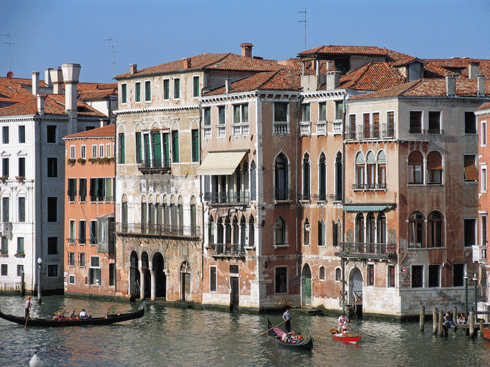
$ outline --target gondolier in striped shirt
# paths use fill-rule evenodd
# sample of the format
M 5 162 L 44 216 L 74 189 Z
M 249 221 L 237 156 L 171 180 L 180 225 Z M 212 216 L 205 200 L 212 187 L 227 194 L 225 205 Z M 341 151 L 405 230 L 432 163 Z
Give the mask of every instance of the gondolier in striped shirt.
M 31 296 L 29 296 L 26 298 L 25 305 L 25 318 L 27 319 L 28 316 L 30 311 L 31 303 Z
M 285 322 L 285 327 L 287 332 L 291 332 L 291 316 L 289 308 L 288 310 L 287 308 L 282 317 Z

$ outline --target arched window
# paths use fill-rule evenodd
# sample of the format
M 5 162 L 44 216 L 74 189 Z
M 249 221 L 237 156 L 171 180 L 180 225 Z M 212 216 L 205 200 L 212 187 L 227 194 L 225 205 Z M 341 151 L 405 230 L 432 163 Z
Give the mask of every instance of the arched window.
M 378 168 L 378 188 L 383 189 L 387 188 L 386 187 L 386 155 L 385 153 L 382 149 L 378 154 L 378 160 L 377 158 Z
M 213 216 L 210 215 L 208 219 L 208 244 L 214 244 L 215 242 L 215 237 L 214 239 L 215 233 L 215 225 Z
M 289 192 L 288 181 L 288 161 L 286 156 L 282 153 L 277 156 L 275 163 L 275 200 L 289 200 L 288 190 Z
M 371 151 L 369 151 L 366 157 L 367 171 L 367 188 L 370 189 L 375 189 L 376 179 L 376 159 L 374 153 Z
M 342 156 L 341 152 L 338 152 L 336 156 L 335 167 L 335 201 L 338 201 L 342 200 L 343 191 L 343 173 Z
M 423 238 L 424 228 L 424 219 L 423 215 L 419 212 L 415 212 L 410 215 L 409 220 L 409 224 L 408 228 L 409 232 L 409 247 L 416 248 L 420 248 L 424 246 Z
M 375 224 L 376 222 L 374 213 L 370 212 L 367 214 L 366 227 L 366 233 L 367 239 L 366 237 L 366 242 L 370 244 L 374 244 L 376 241 L 375 234 L 376 228 Z M 372 252 L 375 249 L 371 249 Z
M 303 244 L 304 246 L 308 246 L 310 243 L 310 224 L 308 220 L 308 218 L 307 217 L 304 223 L 304 227 L 303 236 L 304 234 Z
M 256 166 L 254 161 L 252 161 L 250 169 L 250 190 L 251 200 L 254 201 L 256 200 Z
M 128 209 L 127 196 L 125 195 L 124 194 L 122 198 L 121 209 L 121 216 L 122 232 L 127 232 L 128 230 Z
M 196 199 L 193 195 L 191 199 L 190 212 L 190 222 L 192 235 L 196 235 L 197 233 L 197 216 Z
M 386 218 L 385 213 L 381 212 L 378 214 L 377 223 L 377 243 L 386 244 L 386 238 L 387 238 L 386 234 L 387 230 L 386 223 Z
M 225 243 L 227 244 L 231 244 L 232 242 L 232 229 L 231 224 L 230 217 L 226 217 L 225 222 Z
M 360 243 L 364 243 L 364 217 L 362 213 L 358 213 L 356 217 L 355 225 L 356 235 L 356 242 Z
M 320 266 L 319 271 L 319 280 L 325 280 L 325 268 L 324 266 Z
M 408 184 L 423 184 L 423 157 L 421 152 L 417 151 L 410 152 L 408 159 Z
M 305 152 L 303 159 L 303 188 L 302 199 L 305 200 L 310 200 L 310 161 L 309 154 Z
M 355 165 L 356 163 L 356 174 L 355 181 L 357 190 L 358 189 L 363 189 L 364 187 L 364 176 L 365 164 L 364 157 L 362 152 L 358 152 L 356 156 Z
M 274 244 L 277 245 L 287 245 L 287 229 L 286 222 L 282 217 L 278 217 L 275 222 L 274 227 Z
M 224 242 L 224 230 L 223 221 L 221 217 L 220 216 L 217 220 L 217 243 L 219 244 L 223 244 Z
M 340 268 L 336 268 L 335 271 L 335 280 L 337 281 L 341 281 L 342 279 L 342 272 Z
M 148 210 L 147 206 L 146 197 L 142 197 L 141 202 L 141 233 L 146 233 L 148 226 Z
M 318 246 L 325 246 L 326 244 L 326 228 L 324 220 L 323 219 L 319 221 L 318 222 Z
M 235 245 L 239 243 L 239 231 L 238 218 L 235 216 L 234 215 L 233 222 L 233 242 L 231 242 Z
M 253 215 L 251 215 L 249 221 L 249 239 L 248 244 L 250 247 L 254 247 L 255 246 L 255 242 L 254 240 L 255 236 L 254 223 L 254 219 Z
M 242 200 L 240 201 L 244 202 L 248 202 L 250 200 L 250 196 L 249 189 L 250 191 L 249 184 L 249 177 L 248 162 L 246 161 L 244 161 L 243 168 L 243 186 L 244 196 Z
M 247 231 L 246 220 L 244 216 L 242 216 L 240 222 L 240 250 L 243 251 L 245 246 L 246 246 L 246 235 Z
M 436 151 L 431 151 L 427 156 L 428 182 L 432 184 L 442 184 L 442 157 L 440 153 Z
M 178 221 L 179 233 L 181 233 L 183 232 L 184 224 L 184 219 L 183 202 L 183 198 L 180 196 L 178 200 Z
M 428 247 L 444 247 L 443 230 L 443 217 L 441 213 L 437 211 L 429 213 L 428 220 Z
M 321 201 L 325 201 L 326 199 L 326 158 L 324 153 L 322 152 L 320 156 L 319 163 L 319 180 L 318 184 L 319 186 L 319 200 Z

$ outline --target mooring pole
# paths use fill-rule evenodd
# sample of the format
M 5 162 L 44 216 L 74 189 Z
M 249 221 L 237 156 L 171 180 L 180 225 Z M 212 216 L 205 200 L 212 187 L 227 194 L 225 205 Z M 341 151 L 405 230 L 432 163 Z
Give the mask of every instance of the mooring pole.
M 425 315 L 425 306 L 421 306 L 420 311 L 420 331 L 422 332 L 424 331 Z
M 472 338 L 474 336 L 475 328 L 475 324 L 474 313 L 475 312 L 471 311 L 469 313 L 469 334 Z
M 444 334 L 443 321 L 443 310 L 439 311 L 439 321 L 438 325 L 439 329 L 439 336 L 444 336 L 445 332 Z
M 438 323 L 438 309 L 435 307 L 434 307 L 432 315 L 433 325 L 433 334 L 435 334 L 437 333 Z

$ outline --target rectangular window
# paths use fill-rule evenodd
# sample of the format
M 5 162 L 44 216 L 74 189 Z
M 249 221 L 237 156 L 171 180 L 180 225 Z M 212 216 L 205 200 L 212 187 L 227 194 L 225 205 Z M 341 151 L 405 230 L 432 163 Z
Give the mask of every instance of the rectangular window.
M 76 193 L 76 181 L 78 181 L 74 178 L 69 178 L 68 181 L 68 192 L 67 192 L 69 199 L 70 202 L 74 202 L 75 201 Z
M 326 121 L 327 117 L 327 111 L 326 102 L 320 102 L 319 105 L 319 120 L 322 121 Z
M 203 108 L 203 122 L 204 126 L 210 126 L 211 124 L 211 111 L 210 107 L 207 107 Z
M 57 277 L 58 275 L 58 266 L 56 265 L 48 265 L 47 268 L 47 276 L 50 277 Z
M 386 133 L 386 137 L 394 137 L 394 123 L 395 125 L 394 116 L 394 111 L 391 111 L 387 112 L 387 122 Z
M 111 158 L 112 157 L 111 152 L 111 144 L 109 143 L 110 144 L 106 144 L 106 156 L 107 158 Z
M 465 265 L 463 264 L 453 264 L 453 286 L 456 287 L 464 286 L 464 273 Z
M 482 214 L 480 219 L 481 221 L 480 226 L 481 224 L 480 231 L 480 246 L 482 246 L 487 247 L 488 241 L 488 226 L 487 221 L 488 216 L 486 214 Z M 468 241 L 468 246 L 473 246 L 469 243 L 472 241 Z M 475 232 L 473 229 L 473 236 L 475 236 Z M 465 239 L 466 241 L 466 229 L 465 231 Z M 467 246 L 467 242 L 465 241 L 465 246 Z M 466 218 L 465 220 L 465 226 L 466 224 Z M 473 242 L 476 242 L 474 238 Z M 476 228 L 476 222 L 475 225 L 475 230 Z
M 85 202 L 86 198 L 87 188 L 87 179 L 85 178 L 80 178 L 79 181 L 79 192 L 80 200 L 81 202 Z
M 170 96 L 170 85 L 169 87 L 170 82 L 169 79 L 165 79 L 163 82 L 163 99 L 165 100 L 169 100 Z
M 466 111 L 464 115 L 465 123 L 465 134 L 475 134 L 477 133 L 476 128 L 476 117 L 473 111 Z
M 86 159 L 86 147 L 85 145 L 81 145 L 80 148 L 80 156 L 82 159 Z
M 288 268 L 286 267 L 277 267 L 275 270 L 275 293 L 278 294 L 283 294 L 288 292 Z
M 200 93 L 200 89 L 199 76 L 194 76 L 193 79 L 193 97 L 199 97 Z
M 112 190 L 111 188 L 112 182 L 111 178 L 105 178 L 105 190 L 104 201 L 112 201 L 113 199 L 112 194 Z
M 429 111 L 428 116 L 429 120 L 428 133 L 433 134 L 439 134 L 441 131 L 441 112 L 439 111 Z
M 21 177 L 25 177 L 26 174 L 25 169 L 25 158 L 23 157 L 19 158 L 18 159 L 18 176 Z
M 374 277 L 375 279 L 374 272 L 374 265 L 372 264 L 368 264 L 367 267 L 367 285 L 370 286 L 374 286 Z
M 484 193 L 487 192 L 487 170 L 486 166 L 482 166 L 481 168 L 480 187 L 480 191 Z
M 79 266 L 81 267 L 85 267 L 86 265 L 86 254 L 82 252 L 80 253 L 79 254 Z
M 336 101 L 335 104 L 335 119 L 343 119 L 344 115 L 344 105 L 343 101 Z
M 136 156 L 136 161 L 137 163 L 141 163 L 143 162 L 142 151 L 142 137 L 141 132 L 136 132 L 135 135 Z
M 2 161 L 2 176 L 8 178 L 9 174 L 9 158 L 3 158 Z
M 410 111 L 410 122 L 409 133 L 418 133 L 418 134 L 422 133 L 422 111 Z
M 346 128 L 347 134 L 347 139 L 355 139 L 356 137 L 356 115 L 354 114 L 350 114 L 349 117 L 348 122 L 349 120 L 349 126 L 347 130 Z
M 172 160 L 174 163 L 179 162 L 179 133 L 177 130 L 173 130 L 175 131 L 172 131 Z
M 70 159 L 74 159 L 73 160 L 76 158 L 76 147 L 74 146 L 70 146 Z
M 279 135 L 288 134 L 288 103 L 282 102 L 274 102 L 274 133 Z
M 440 285 L 440 265 L 429 265 L 429 269 L 428 280 L 429 284 L 427 285 L 430 287 L 439 287 Z
M 225 112 L 225 106 L 218 106 L 218 124 L 221 125 L 225 125 L 226 117 Z
M 25 143 L 25 127 L 24 125 L 20 125 L 19 127 L 18 125 L 18 142 L 21 143 Z
M 211 266 L 210 269 L 210 292 L 216 292 L 217 290 L 217 269 L 215 266 Z
M 104 146 L 105 145 L 101 144 L 99 146 L 99 157 L 102 158 L 104 157 Z
M 373 121 L 373 126 L 372 128 L 373 132 L 372 137 L 375 138 L 379 138 L 379 113 L 373 113 L 372 117 Z
M 57 129 L 56 125 L 48 125 L 47 128 L 47 143 L 56 143 L 57 141 Z
M 2 264 L 1 267 L 0 275 L 3 276 L 7 276 L 8 274 L 8 265 L 6 264 Z
M 304 104 L 302 104 L 302 121 L 307 122 L 311 121 L 310 120 L 310 104 L 308 103 Z
M 79 235 L 78 240 L 79 244 L 85 244 L 86 242 L 86 224 L 85 220 L 80 220 L 79 223 Z
M 140 82 L 136 82 L 135 85 L 135 102 L 140 102 L 141 100 L 141 84 Z
M 97 244 L 97 222 L 96 220 L 92 220 L 90 223 L 90 244 L 93 245 Z
M 18 200 L 18 221 L 21 222 L 25 222 L 26 220 L 26 210 L 25 201 L 26 201 L 25 197 L 19 197 Z
M 415 265 L 411 266 L 411 277 L 412 283 L 411 281 L 412 288 L 416 288 L 423 287 L 423 266 L 421 265 Z
M 69 284 L 75 284 L 75 276 L 73 275 L 69 275 Z
M 364 113 L 363 116 L 363 138 L 369 138 L 371 137 L 370 132 L 370 114 L 368 113 Z
M 76 228 L 76 224 L 75 220 L 70 220 L 69 223 L 69 235 L 68 242 L 72 244 L 76 243 L 75 242 L 76 234 L 75 235 Z
M 3 197 L 2 200 L 2 221 L 5 222 L 9 222 L 9 197 Z
M 481 123 L 480 138 L 480 144 L 482 147 L 486 146 L 487 142 L 487 134 L 486 121 L 482 121 Z
M 68 265 L 71 266 L 75 266 L 75 253 L 73 252 L 69 252 L 68 261 Z
M 467 181 L 476 181 L 477 179 L 476 157 L 475 155 L 474 155 L 464 155 L 464 180 Z
M 24 272 L 24 266 L 22 265 L 17 265 L 17 276 L 20 277 Z
M 178 79 L 174 79 L 174 99 L 179 99 L 180 97 L 180 79 L 176 78 Z
M 124 133 L 120 133 L 118 134 L 119 152 L 119 162 L 120 164 L 124 164 L 125 162 L 125 138 Z
M 95 145 L 92 145 L 92 154 L 91 158 L 97 158 L 97 145 L 93 144 Z
M 57 172 L 57 158 L 51 157 L 52 158 L 47 158 L 47 177 L 58 177 Z
M 198 129 L 194 129 L 191 131 L 192 137 L 192 162 L 199 162 L 199 133 Z
M 109 286 L 114 286 L 115 284 L 115 265 L 114 263 L 110 263 L 109 266 Z
M 151 82 L 149 81 L 145 81 L 145 101 L 151 101 Z
M 50 255 L 54 255 L 58 254 L 58 237 L 48 237 L 47 241 L 48 249 L 48 254 Z
M 9 144 L 9 127 L 7 126 L 3 126 L 2 129 L 2 143 L 5 144 Z
M 5 237 L 1 237 L 1 243 L 0 254 L 3 255 L 8 256 L 8 241 L 7 237 L 3 236 Z
M 57 197 L 48 197 L 47 200 L 47 221 L 50 222 L 57 222 Z
M 121 87 L 121 103 L 123 104 L 127 103 L 127 84 L 122 84 Z
M 395 287 L 395 266 L 389 265 L 388 268 L 388 287 Z

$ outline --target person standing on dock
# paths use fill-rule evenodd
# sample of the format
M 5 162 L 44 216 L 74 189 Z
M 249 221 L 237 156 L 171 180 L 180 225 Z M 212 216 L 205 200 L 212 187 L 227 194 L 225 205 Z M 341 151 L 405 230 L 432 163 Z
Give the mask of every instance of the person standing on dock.
M 28 316 L 30 311 L 31 303 L 31 296 L 29 296 L 26 298 L 25 305 L 25 318 L 27 319 Z
M 289 333 L 291 330 L 291 316 L 289 308 L 288 310 L 287 308 L 282 317 L 285 322 L 285 327 L 287 332 Z

